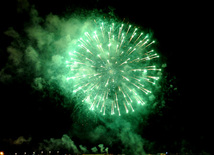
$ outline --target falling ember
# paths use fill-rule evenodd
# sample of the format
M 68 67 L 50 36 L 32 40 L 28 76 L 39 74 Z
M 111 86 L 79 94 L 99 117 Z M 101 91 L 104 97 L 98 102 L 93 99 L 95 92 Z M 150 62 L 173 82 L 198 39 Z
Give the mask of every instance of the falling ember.
M 139 28 L 123 23 L 109 23 L 104 20 L 97 20 L 94 23 L 94 31 L 85 32 L 83 36 L 78 41 L 77 47 L 76 51 L 69 51 L 69 61 L 66 61 L 68 67 L 70 67 L 70 77 L 66 77 L 73 85 L 73 90 L 74 96 L 77 92 L 82 98 L 82 104 L 89 104 L 89 109 L 93 111 L 97 109 L 105 116 L 109 111 L 111 115 L 117 114 L 119 116 L 124 113 L 134 112 L 139 105 L 143 105 L 149 101 L 149 95 L 152 94 L 155 89 L 156 81 L 160 79 L 161 71 L 160 65 L 157 60 L 160 56 L 151 48 L 155 45 L 155 41 L 151 39 L 150 35 L 143 32 Z

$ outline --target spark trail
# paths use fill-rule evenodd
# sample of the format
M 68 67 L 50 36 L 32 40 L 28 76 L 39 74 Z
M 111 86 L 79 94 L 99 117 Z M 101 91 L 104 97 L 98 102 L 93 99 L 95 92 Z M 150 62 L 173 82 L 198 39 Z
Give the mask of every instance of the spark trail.
M 157 60 L 160 56 L 151 48 L 155 43 L 148 34 L 144 34 L 141 30 L 133 26 L 122 23 L 111 23 L 103 21 L 98 21 L 94 20 L 94 31 L 85 32 L 83 36 L 78 41 L 77 50 L 69 52 L 70 60 L 66 62 L 68 67 L 70 67 L 70 77 L 66 78 L 73 84 L 73 92 L 75 96 L 77 92 L 82 97 L 81 102 L 84 104 L 88 104 L 90 110 L 98 110 L 105 115 L 109 110 L 112 115 L 116 113 L 120 116 L 124 112 L 129 113 L 130 111 L 134 112 L 136 108 L 147 103 L 149 94 L 152 94 L 152 92 L 155 88 L 156 81 L 161 77 L 159 77 L 161 70 Z

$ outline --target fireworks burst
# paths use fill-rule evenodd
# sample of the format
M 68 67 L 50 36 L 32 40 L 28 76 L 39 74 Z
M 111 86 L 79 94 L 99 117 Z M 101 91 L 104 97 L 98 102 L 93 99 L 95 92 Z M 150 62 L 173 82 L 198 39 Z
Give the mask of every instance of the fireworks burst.
M 116 113 L 120 116 L 123 111 L 127 112 L 132 111 L 140 105 L 143 105 L 147 102 L 149 94 L 152 94 L 152 90 L 155 89 L 155 85 L 160 76 L 161 69 L 157 67 L 159 55 L 152 49 L 152 45 L 156 42 L 147 34 L 145 34 L 139 29 L 131 25 L 122 23 L 98 21 L 94 20 L 94 25 L 95 31 L 91 31 L 85 32 L 83 36 L 78 41 L 78 47 L 76 51 L 69 52 L 71 59 L 66 62 L 70 69 L 71 76 L 67 78 L 73 85 L 73 92 L 75 96 L 78 92 L 82 97 L 82 103 L 89 104 L 89 109 L 93 110 L 97 109 L 105 115 L 107 111 L 110 111 L 112 115 Z

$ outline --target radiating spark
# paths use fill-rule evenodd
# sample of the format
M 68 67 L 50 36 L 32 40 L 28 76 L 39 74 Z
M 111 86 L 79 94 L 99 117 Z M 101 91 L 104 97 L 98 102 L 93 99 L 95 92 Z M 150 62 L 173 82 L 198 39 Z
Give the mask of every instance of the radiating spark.
M 127 35 L 131 27 L 131 26 L 130 24 L 126 33 L 126 35 Z
M 134 43 L 136 43 L 139 38 L 144 34 L 142 32 L 135 41 Z

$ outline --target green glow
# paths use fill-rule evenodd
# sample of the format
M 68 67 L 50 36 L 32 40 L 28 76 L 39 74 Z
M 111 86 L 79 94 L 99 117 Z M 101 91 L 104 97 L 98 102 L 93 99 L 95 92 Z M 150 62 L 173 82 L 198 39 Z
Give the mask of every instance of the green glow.
M 104 115 L 110 112 L 112 116 L 116 114 L 121 116 L 121 113 L 127 113 L 134 112 L 139 105 L 143 105 L 149 101 L 149 94 L 152 95 L 152 91 L 156 88 L 158 77 L 160 71 L 158 61 L 156 61 L 159 57 L 151 47 L 154 46 L 155 41 L 150 41 L 152 39 L 149 34 L 145 34 L 141 31 L 140 33 L 138 29 L 124 23 L 108 23 L 108 21 L 96 20 L 96 24 L 94 24 L 94 30 L 86 32 L 82 36 L 78 41 L 78 44 L 73 46 L 76 51 L 69 50 L 68 55 L 70 60 L 66 62 L 70 68 L 70 77 L 66 78 L 73 84 L 73 91 L 74 95 L 78 94 L 83 104 L 89 105 L 89 109 L 93 111 L 99 111 Z

